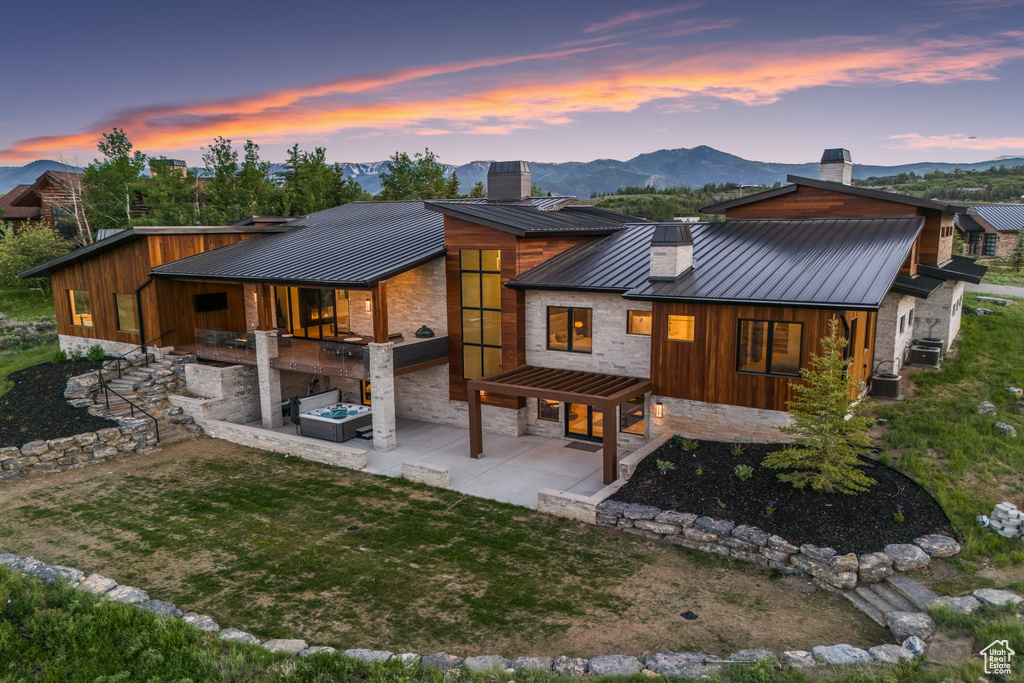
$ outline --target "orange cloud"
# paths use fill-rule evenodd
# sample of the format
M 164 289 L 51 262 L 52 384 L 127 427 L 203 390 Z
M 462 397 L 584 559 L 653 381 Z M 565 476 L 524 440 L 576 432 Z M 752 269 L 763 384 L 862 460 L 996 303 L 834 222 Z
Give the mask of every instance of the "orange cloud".
M 646 106 L 663 112 L 707 107 L 723 100 L 753 106 L 774 103 L 789 92 L 815 87 L 880 86 L 908 83 L 938 84 L 972 80 L 993 80 L 996 68 L 1024 57 L 1024 46 L 1019 41 L 972 38 L 885 41 L 865 38 L 832 37 L 798 41 L 723 43 L 695 46 L 636 43 L 583 47 L 532 54 L 410 68 L 219 100 L 125 110 L 93 125 L 81 133 L 26 139 L 0 152 L 0 159 L 21 162 L 47 155 L 93 150 L 101 133 L 122 126 L 139 149 L 155 151 L 194 149 L 218 136 L 285 143 L 338 132 L 357 137 L 386 130 L 426 135 L 450 133 L 503 134 L 524 128 L 564 125 L 583 113 L 630 112 Z
M 1008 150 L 1018 150 L 1024 153 L 1024 137 L 977 137 L 958 134 L 923 136 L 915 133 L 892 135 L 887 138 L 896 142 L 895 148 L 913 150 L 942 149 L 965 149 L 983 151 Z

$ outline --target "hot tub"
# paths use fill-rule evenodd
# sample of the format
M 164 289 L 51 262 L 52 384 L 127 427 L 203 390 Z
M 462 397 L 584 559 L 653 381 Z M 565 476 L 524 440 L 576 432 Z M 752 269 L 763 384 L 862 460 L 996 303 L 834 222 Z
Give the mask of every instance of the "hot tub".
M 336 403 L 300 413 L 302 435 L 310 437 L 342 442 L 356 437 L 358 429 L 372 425 L 371 407 L 346 403 Z

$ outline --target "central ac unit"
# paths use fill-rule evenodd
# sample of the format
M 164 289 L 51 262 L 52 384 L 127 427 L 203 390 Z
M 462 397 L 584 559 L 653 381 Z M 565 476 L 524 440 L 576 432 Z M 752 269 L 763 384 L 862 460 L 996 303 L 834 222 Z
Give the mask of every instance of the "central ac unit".
M 910 350 L 909 359 L 909 364 L 914 365 L 926 366 L 934 368 L 938 368 L 941 355 L 940 349 L 926 346 L 912 346 Z
M 935 348 L 939 350 L 941 355 L 944 345 L 944 340 L 940 338 L 923 338 L 914 340 L 914 345 L 929 348 Z
M 877 398 L 897 399 L 901 395 L 902 383 L 902 379 L 900 375 L 885 373 L 879 373 L 872 376 L 870 395 Z

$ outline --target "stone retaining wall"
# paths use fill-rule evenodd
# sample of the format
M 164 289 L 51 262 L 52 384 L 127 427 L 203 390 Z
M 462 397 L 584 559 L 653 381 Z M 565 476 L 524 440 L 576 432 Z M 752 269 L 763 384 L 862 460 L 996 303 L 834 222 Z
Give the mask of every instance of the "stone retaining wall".
M 223 439 L 234 443 L 301 458 L 307 460 L 350 469 L 365 469 L 367 462 L 366 450 L 328 441 L 290 434 L 284 434 L 260 428 L 214 420 L 197 420 L 196 422 L 210 437 Z
M 114 418 L 118 425 L 91 432 L 45 441 L 34 441 L 19 447 L 0 448 L 0 482 L 17 479 L 32 471 L 46 471 L 51 472 L 78 468 L 103 462 L 111 458 L 150 452 L 156 443 L 155 425 L 150 419 Z

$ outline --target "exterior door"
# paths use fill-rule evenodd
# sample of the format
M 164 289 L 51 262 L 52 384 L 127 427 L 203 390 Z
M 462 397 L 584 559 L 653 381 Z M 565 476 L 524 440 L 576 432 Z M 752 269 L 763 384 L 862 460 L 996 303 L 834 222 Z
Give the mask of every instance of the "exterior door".
M 603 421 L 601 412 L 588 405 L 576 403 L 567 403 L 566 408 L 566 436 L 597 441 L 601 441 L 603 437 Z

